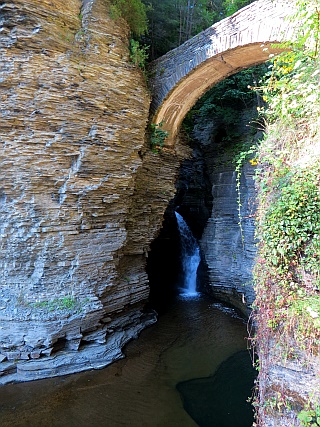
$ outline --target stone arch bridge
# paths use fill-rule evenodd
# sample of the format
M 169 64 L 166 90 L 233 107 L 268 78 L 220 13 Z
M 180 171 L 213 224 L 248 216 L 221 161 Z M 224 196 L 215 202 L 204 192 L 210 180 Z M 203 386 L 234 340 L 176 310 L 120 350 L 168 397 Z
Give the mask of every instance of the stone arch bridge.
M 186 114 L 199 98 L 208 90 L 221 80 L 246 68 L 263 63 L 268 60 L 271 54 L 278 54 L 282 49 L 274 46 L 277 43 L 289 40 L 293 32 L 292 26 L 287 18 L 292 10 L 292 2 L 268 0 L 258 0 L 229 17 L 217 23 L 205 30 L 175 49 L 169 52 L 152 63 L 150 68 L 151 76 L 151 88 L 153 95 L 151 110 L 153 124 L 163 122 L 163 128 L 169 132 L 166 145 L 173 145 L 180 126 Z

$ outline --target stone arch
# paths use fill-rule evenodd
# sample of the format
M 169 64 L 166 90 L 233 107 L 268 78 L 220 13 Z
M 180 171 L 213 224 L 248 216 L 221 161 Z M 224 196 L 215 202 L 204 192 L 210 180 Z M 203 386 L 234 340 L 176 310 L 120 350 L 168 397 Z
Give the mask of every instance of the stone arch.
M 286 19 L 292 10 L 291 4 L 285 1 L 258 0 L 229 17 L 215 24 L 155 61 L 150 65 L 151 79 L 151 88 L 153 95 L 151 106 L 152 123 L 158 123 L 163 122 L 163 128 L 170 133 L 165 144 L 172 147 L 181 124 L 186 114 L 203 94 L 217 83 L 226 78 L 246 68 L 263 63 L 269 59 L 271 54 L 278 54 L 284 49 L 276 45 L 291 38 L 293 30 L 290 21 Z

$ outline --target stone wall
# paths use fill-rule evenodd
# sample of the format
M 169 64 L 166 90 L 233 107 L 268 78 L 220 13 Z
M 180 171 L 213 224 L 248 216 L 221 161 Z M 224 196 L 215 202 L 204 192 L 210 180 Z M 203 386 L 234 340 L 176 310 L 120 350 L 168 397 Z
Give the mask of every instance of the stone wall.
M 145 313 L 143 308 L 149 292 L 145 266 L 149 245 L 161 224 L 163 212 L 174 191 L 174 178 L 181 156 L 173 152 L 156 155 L 145 148 L 145 129 L 147 124 L 150 100 L 143 75 L 129 60 L 128 39 L 129 33 L 124 21 L 113 22 L 108 15 L 108 2 L 101 0 L 49 0 L 10 0 L 1 5 L 2 29 L 0 34 L 1 66 L 0 76 L 2 125 L 0 131 L 0 227 L 1 241 L 0 264 L 0 383 L 15 380 L 27 380 L 104 366 L 121 355 L 121 347 L 145 326 L 155 321 L 154 313 Z

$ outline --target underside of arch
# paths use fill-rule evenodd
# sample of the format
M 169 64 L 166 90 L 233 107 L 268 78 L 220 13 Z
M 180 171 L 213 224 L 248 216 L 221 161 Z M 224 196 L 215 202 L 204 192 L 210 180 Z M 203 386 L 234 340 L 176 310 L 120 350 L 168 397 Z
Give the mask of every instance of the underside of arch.
M 271 55 L 279 54 L 283 49 L 274 47 L 274 42 L 263 43 L 259 42 L 242 46 L 228 50 L 210 58 L 202 63 L 182 79 L 179 82 L 168 94 L 156 112 L 152 121 L 157 124 L 162 122 L 164 130 L 168 131 L 168 137 L 165 142 L 165 146 L 173 146 L 178 132 L 182 122 L 186 114 L 200 97 L 217 83 L 234 74 L 242 70 L 267 61 Z

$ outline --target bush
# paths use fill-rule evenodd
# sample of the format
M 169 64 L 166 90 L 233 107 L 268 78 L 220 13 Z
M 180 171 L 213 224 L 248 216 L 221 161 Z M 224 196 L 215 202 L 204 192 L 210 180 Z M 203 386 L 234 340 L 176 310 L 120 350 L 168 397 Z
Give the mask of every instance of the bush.
M 130 59 L 134 64 L 140 68 L 145 72 L 146 68 L 146 64 L 148 57 L 148 46 L 141 46 L 139 42 L 133 39 L 130 39 Z
M 139 0 L 111 0 L 110 12 L 112 19 L 117 19 L 121 17 L 126 20 L 134 36 L 139 37 L 147 31 L 148 27 L 146 11 L 145 5 Z
M 168 132 L 163 130 L 162 128 L 163 124 L 163 122 L 161 122 L 157 124 L 150 124 L 150 129 L 151 133 L 150 140 L 151 148 L 153 152 L 158 153 L 163 148 L 165 140 L 168 136 Z
M 319 180 L 318 176 L 320 168 L 317 163 L 313 167 L 309 166 L 307 170 L 298 168 L 292 169 L 286 175 L 280 179 L 276 188 L 276 193 L 266 211 L 262 225 L 262 238 L 271 257 L 271 261 L 275 265 L 289 266 L 290 263 L 297 262 L 306 263 L 305 268 L 320 276 L 320 201 Z
M 294 25 L 297 30 L 296 39 L 285 47 L 291 50 L 273 58 L 262 93 L 269 107 L 263 112 L 268 131 L 265 140 L 258 147 L 258 173 L 256 177 L 258 201 L 256 236 L 258 241 L 258 252 L 254 272 L 256 299 L 254 305 L 254 317 L 257 328 L 254 340 L 258 344 L 261 357 L 259 378 L 260 382 L 257 419 L 265 417 L 267 399 L 277 399 L 276 392 L 267 388 L 265 378 L 268 373 L 269 363 L 283 365 L 298 358 L 300 364 L 314 369 L 314 357 L 319 356 L 320 342 L 320 156 L 319 148 L 320 102 L 319 90 L 320 76 L 319 40 L 320 28 L 319 0 L 298 0 Z M 307 408 L 298 415 L 302 426 L 319 426 L 319 395 L 306 386 Z M 281 402 L 277 404 L 274 410 L 281 412 Z M 293 397 L 293 404 L 300 405 Z

